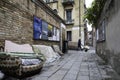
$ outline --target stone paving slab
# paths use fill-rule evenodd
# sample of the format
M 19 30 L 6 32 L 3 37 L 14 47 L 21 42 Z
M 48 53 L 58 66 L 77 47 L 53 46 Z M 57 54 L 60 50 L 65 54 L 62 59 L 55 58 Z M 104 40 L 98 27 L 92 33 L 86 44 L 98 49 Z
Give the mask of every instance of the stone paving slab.
M 101 74 L 97 71 L 98 72 L 94 71 L 90 71 L 90 76 L 95 76 L 99 77 L 97 76 L 101 77 Z
M 48 77 L 42 77 L 38 76 L 32 79 L 29 80 L 48 80 Z
M 78 76 L 77 80 L 89 80 L 89 76 Z
M 89 71 L 80 71 L 78 76 L 89 76 L 90 75 Z
M 77 75 L 79 71 L 80 70 L 69 70 L 68 73 L 72 74 L 76 74 Z
M 102 80 L 100 76 L 90 76 L 90 80 Z
M 64 70 L 60 70 L 58 71 L 53 75 L 51 77 L 50 76 L 48 80 L 61 80 L 65 77 L 64 76 L 67 72 L 67 70 L 62 71 Z
M 77 76 L 76 74 L 69 73 L 65 75 L 64 79 L 68 79 L 69 80 L 69 79 L 76 80 Z

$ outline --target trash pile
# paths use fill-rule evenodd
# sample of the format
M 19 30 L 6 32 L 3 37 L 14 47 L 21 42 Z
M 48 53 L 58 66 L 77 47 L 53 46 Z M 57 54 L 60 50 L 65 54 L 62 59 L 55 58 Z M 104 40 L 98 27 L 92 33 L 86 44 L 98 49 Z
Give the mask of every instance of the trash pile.
M 51 47 L 52 46 L 41 45 L 37 45 L 23 44 L 17 44 L 7 40 L 5 42 L 5 52 L 15 52 L 19 53 L 17 52 L 28 53 L 35 53 L 37 55 L 44 55 L 40 57 L 45 58 L 46 62 L 45 60 L 45 63 L 49 63 L 53 62 L 57 60 L 62 56 L 59 56 L 64 54 L 60 51 L 60 50 L 58 45 L 54 45 Z
M 26 76 L 25 74 L 29 73 L 29 74 L 31 73 L 40 71 L 45 63 L 48 64 L 53 62 L 57 60 L 62 56 L 59 56 L 64 54 L 60 51 L 60 50 L 58 45 L 53 45 L 52 47 L 50 46 L 42 45 L 38 45 L 22 44 L 17 44 L 11 41 L 6 40 L 5 43 L 5 48 L 4 52 L 0 52 L 0 70 L 4 73 L 8 75 L 16 76 L 20 77 L 22 76 Z M 15 74 L 17 75 L 14 75 Z
M 53 45 L 52 48 L 53 48 L 55 52 L 59 53 L 59 55 L 63 55 L 64 54 L 60 49 L 58 45 Z
M 40 53 L 44 55 L 46 59 L 46 62 L 44 63 L 49 63 L 54 62 L 54 61 L 59 59 L 61 57 L 58 53 L 53 50 L 51 46 L 41 45 L 33 45 L 33 47 L 35 47 L 39 49 L 40 51 Z
M 0 68 L 1 72 L 3 72 L 5 74 L 16 77 L 20 78 L 31 75 L 34 73 L 38 73 L 42 68 L 45 61 L 42 57 L 41 59 L 41 55 L 36 55 L 33 50 L 31 46 L 29 44 L 25 44 L 21 45 L 6 40 L 5 43 L 5 52 L 0 52 Z
M 29 45 L 31 44 L 17 44 L 11 41 L 7 40 L 5 40 L 5 50 L 3 51 L 8 52 L 19 52 L 30 53 L 34 53 L 34 52 L 31 46 Z

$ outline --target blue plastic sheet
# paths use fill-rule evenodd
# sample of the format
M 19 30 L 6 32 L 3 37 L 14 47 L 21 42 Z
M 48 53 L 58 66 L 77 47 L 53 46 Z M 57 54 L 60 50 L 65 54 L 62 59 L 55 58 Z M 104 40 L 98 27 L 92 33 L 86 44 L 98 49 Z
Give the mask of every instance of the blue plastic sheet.
M 41 39 L 42 33 L 42 20 L 34 16 L 34 24 L 33 22 L 34 28 L 32 29 L 34 29 L 33 33 L 34 37 L 34 39 Z

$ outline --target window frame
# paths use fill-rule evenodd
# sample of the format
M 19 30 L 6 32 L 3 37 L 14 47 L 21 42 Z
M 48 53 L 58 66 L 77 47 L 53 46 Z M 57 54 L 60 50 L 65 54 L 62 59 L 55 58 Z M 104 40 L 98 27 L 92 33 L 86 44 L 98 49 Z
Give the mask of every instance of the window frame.
M 67 39 L 68 41 L 72 41 L 72 31 L 67 31 Z
M 106 27 L 105 23 L 106 23 L 105 19 L 104 19 L 98 28 L 96 32 L 97 36 L 96 38 L 98 42 L 105 41 L 106 39 L 106 34 L 105 25 Z
M 72 9 L 66 9 L 66 19 L 67 21 L 71 21 L 72 19 Z M 70 13 L 68 13 L 69 11 Z M 68 15 L 70 14 L 70 16 Z

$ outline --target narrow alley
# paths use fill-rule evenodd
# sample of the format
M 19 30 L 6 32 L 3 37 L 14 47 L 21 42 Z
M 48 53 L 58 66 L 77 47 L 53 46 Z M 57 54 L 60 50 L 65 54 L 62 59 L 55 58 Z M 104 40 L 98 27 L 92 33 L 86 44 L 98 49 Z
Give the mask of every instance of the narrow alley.
M 120 32 L 120 0 L 0 0 L 0 80 L 120 80 L 120 35 L 118 35 Z M 83 49 L 81 50 L 78 49 Z
M 118 80 L 120 79 L 111 67 L 111 66 L 105 64 L 103 60 L 95 54 L 95 50 L 89 50 L 88 52 L 80 51 L 69 50 L 68 53 L 63 56 L 62 57 L 61 59 L 55 62 L 48 65 L 45 65 L 40 73 L 34 76 L 24 79 L 22 80 Z M 16 80 L 16 79 L 8 77 L 8 78 L 4 79 L 7 80 Z

